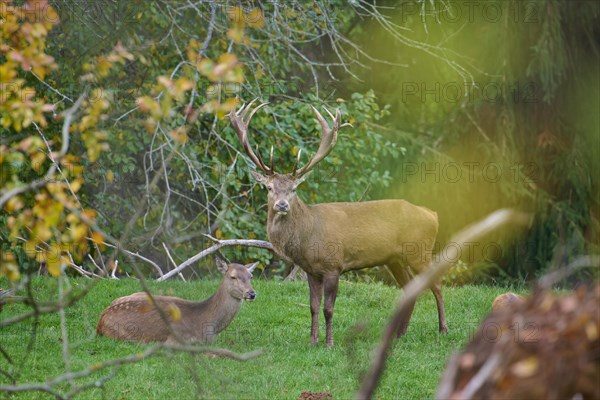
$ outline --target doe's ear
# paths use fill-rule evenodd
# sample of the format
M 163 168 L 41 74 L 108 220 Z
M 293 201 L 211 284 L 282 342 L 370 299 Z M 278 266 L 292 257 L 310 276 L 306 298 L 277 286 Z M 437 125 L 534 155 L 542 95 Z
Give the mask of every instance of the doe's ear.
M 264 175 L 255 170 L 250 170 L 251 173 L 254 179 L 258 182 L 266 186 L 268 178 Z
M 257 266 L 260 262 L 256 262 L 252 264 L 249 264 L 245 265 L 245 266 L 251 274 Z
M 229 267 L 227 263 L 223 260 L 221 258 L 217 257 L 216 260 L 216 265 L 218 270 L 223 274 L 225 274 L 227 271 Z

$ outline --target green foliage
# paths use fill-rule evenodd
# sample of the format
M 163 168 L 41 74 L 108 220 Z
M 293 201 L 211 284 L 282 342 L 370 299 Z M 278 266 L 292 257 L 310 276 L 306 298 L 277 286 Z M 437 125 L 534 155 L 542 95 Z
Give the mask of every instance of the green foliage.
M 265 239 L 265 193 L 251 180 L 248 162 L 224 114 L 235 106 L 234 96 L 245 102 L 257 97 L 272 104 L 254 117 L 249 138 L 266 155 L 273 144 L 277 168 L 288 171 L 299 149 L 305 162 L 317 148 L 320 130 L 309 106 L 341 108 L 343 119 L 355 126 L 342 129 L 335 149 L 301 188 L 300 194 L 306 202 L 353 201 L 390 197 L 406 199 L 438 211 L 442 246 L 454 232 L 496 208 L 509 206 L 537 214 L 528 236 L 535 245 L 525 247 L 507 239 L 504 259 L 492 261 L 515 279 L 535 277 L 553 261 L 561 247 L 571 253 L 566 259 L 598 249 L 598 170 L 597 71 L 599 6 L 591 1 L 572 8 L 567 1 L 489 2 L 506 19 L 491 21 L 476 4 L 470 14 L 464 2 L 449 2 L 449 8 L 434 2 L 419 2 L 372 9 L 341 1 L 293 3 L 203 2 L 189 7 L 173 0 L 156 3 L 97 1 L 75 9 L 69 1 L 52 2 L 61 21 L 34 43 L 46 51 L 30 60 L 41 80 L 21 70 L 17 87 L 34 88 L 40 97 L 27 106 L 41 124 L 42 105 L 54 104 L 58 114 L 83 91 L 97 94 L 78 135 L 73 135 L 70 145 L 84 171 L 77 194 L 83 208 L 96 209 L 98 225 L 117 238 L 140 206 L 143 210 L 125 247 L 149 256 L 163 266 L 170 263 L 163 246 L 167 246 L 176 262 L 181 262 L 210 244 L 202 235 Z M 32 148 L 10 153 L 0 172 L 0 182 L 12 185 L 38 179 L 50 165 L 43 153 Z M 432 175 L 406 177 L 406 166 L 412 163 L 421 171 L 456 163 L 463 166 L 463 180 L 454 183 L 442 175 L 432 182 Z M 256 249 L 228 249 L 225 255 L 243 262 L 256 258 L 268 264 L 270 255 Z M 503 172 L 501 181 L 490 182 L 481 167 L 491 163 Z M 31 126 L 19 134 L 15 125 L 9 139 L 18 141 L 35 132 Z M 48 131 L 60 133 L 61 121 L 47 117 Z M 480 163 L 472 182 L 463 163 Z M 486 87 L 500 88 L 493 98 L 482 96 Z M 151 191 L 148 184 L 156 174 L 164 176 Z M 447 13 L 455 6 L 462 11 L 456 20 Z M 2 128 L 0 147 L 5 145 L 8 130 Z M 40 68 L 53 58 L 57 68 Z M 14 115 L 18 124 L 25 126 L 25 117 Z M 42 169 L 31 169 L 32 157 Z M 8 228 L 3 224 L 0 231 L 7 238 Z M 119 257 L 124 268 L 130 260 Z M 481 260 L 463 260 L 470 265 Z
M 406 198 L 437 211 L 440 219 L 440 249 L 453 233 L 495 209 L 508 206 L 532 213 L 535 221 L 527 232 L 509 233 L 495 243 L 502 245 L 502 257 L 492 262 L 500 267 L 489 271 L 490 279 L 531 279 L 582 254 L 597 253 L 600 248 L 600 218 L 597 211 L 600 207 L 599 130 L 597 107 L 599 51 L 598 33 L 600 6 L 594 2 L 581 2 L 577 8 L 567 1 L 543 0 L 530 2 L 508 1 L 487 2 L 486 7 L 499 10 L 497 20 L 476 7 L 470 12 L 467 3 L 457 1 L 446 4 L 424 2 L 413 8 L 411 3 L 384 11 L 386 17 L 411 31 L 398 31 L 404 39 L 393 43 L 385 39 L 390 32 L 381 24 L 363 25 L 364 32 L 356 31 L 355 40 L 370 46 L 373 57 L 391 56 L 391 61 L 407 63 L 406 68 L 390 68 L 371 61 L 367 71 L 357 70 L 357 74 L 373 89 L 382 103 L 390 104 L 392 112 L 387 122 L 386 138 L 407 149 L 400 163 L 385 158 L 380 161 L 381 169 L 389 169 L 392 179 L 391 189 L 374 195 Z M 500 172 L 500 180 L 485 171 L 487 165 Z M 472 266 L 483 260 L 465 258 L 464 262 Z M 454 174 L 458 165 L 463 177 L 454 181 Z M 362 85 L 352 81 L 349 90 L 355 90 Z M 428 45 L 443 42 L 442 48 Z M 446 51 L 444 56 L 437 55 L 441 48 Z M 589 279 L 589 272 L 580 278 Z

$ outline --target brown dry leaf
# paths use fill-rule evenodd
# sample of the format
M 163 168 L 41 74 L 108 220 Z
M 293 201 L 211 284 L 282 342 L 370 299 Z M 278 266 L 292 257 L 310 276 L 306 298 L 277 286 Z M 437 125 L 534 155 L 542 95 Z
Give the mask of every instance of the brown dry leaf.
M 461 357 L 460 362 L 460 366 L 465 369 L 468 369 L 473 367 L 475 363 L 476 358 L 474 354 L 472 353 L 466 353 Z
M 511 368 L 511 372 L 515 375 L 520 378 L 527 378 L 532 376 L 538 371 L 539 365 L 539 359 L 535 356 L 531 356 L 514 364 Z
M 597 339 L 599 335 L 598 334 L 598 328 L 596 324 L 590 321 L 586 324 L 585 329 L 586 335 L 589 341 L 591 342 Z

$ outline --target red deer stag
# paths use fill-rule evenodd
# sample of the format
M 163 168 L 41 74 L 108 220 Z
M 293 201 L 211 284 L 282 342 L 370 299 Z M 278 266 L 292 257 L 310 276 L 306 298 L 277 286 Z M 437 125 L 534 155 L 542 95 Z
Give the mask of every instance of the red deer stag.
M 307 205 L 296 195 L 296 189 L 306 178 L 315 165 L 327 156 L 335 145 L 342 116 L 337 108 L 335 117 L 327 111 L 333 122 L 332 128 L 317 110 L 312 107 L 322 128 L 322 138 L 317 152 L 304 167 L 296 169 L 301 155 L 299 151 L 292 173 L 282 174 L 274 172 L 272 150 L 270 167 L 264 163 L 258 151 L 253 153 L 248 138 L 248 126 L 254 114 L 267 103 L 260 104 L 250 111 L 255 100 L 228 115 L 246 153 L 252 161 L 265 175 L 252 170 L 253 177 L 268 189 L 268 237 L 278 255 L 287 262 L 298 265 L 306 272 L 310 291 L 311 329 L 311 344 L 318 343 L 319 315 L 322 298 L 324 293 L 324 315 L 326 323 L 326 346 L 333 346 L 332 321 L 340 274 L 353 270 L 384 265 L 388 267 L 400 286 L 404 286 L 411 278 L 414 273 L 419 273 L 429 265 L 438 228 L 437 214 L 429 209 L 417 206 L 403 200 L 385 200 L 362 202 L 327 203 Z M 440 332 L 447 332 L 441 286 L 438 282 L 431 287 L 437 303 Z M 401 324 L 398 336 L 405 334 L 410 319 L 410 316 Z
M 146 292 L 141 292 L 116 299 L 103 312 L 98 322 L 96 330 L 97 334 L 123 340 L 143 342 L 159 342 L 176 343 L 178 339 L 187 342 L 209 342 L 229 325 L 239 310 L 243 300 L 255 300 L 256 294 L 251 285 L 251 274 L 258 263 L 250 265 L 227 264 L 219 260 L 216 267 L 225 275 L 215 295 L 201 302 L 195 302 L 168 296 L 153 296 L 154 306 Z M 171 319 L 169 328 L 155 307 L 160 307 L 166 316 Z

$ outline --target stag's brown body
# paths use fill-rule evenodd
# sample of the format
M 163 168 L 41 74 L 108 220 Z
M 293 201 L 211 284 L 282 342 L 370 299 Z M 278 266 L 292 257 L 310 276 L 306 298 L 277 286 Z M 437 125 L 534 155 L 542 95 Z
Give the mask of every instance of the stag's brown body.
M 400 264 L 413 266 L 418 272 L 429 263 L 438 228 L 437 214 L 426 208 L 416 206 L 404 200 L 383 200 L 355 203 L 347 202 L 306 205 L 298 197 L 286 215 L 278 215 L 274 208 L 274 204 L 269 204 L 268 229 L 269 239 L 277 253 L 284 255 L 308 273 L 317 276 L 342 273 L 352 270 L 385 265 L 402 268 Z
M 326 345 L 333 346 L 332 321 L 340 274 L 351 270 L 386 265 L 400 285 L 404 286 L 413 275 L 424 270 L 430 263 L 438 228 L 437 214 L 429 209 L 417 206 L 403 200 L 386 200 L 351 203 L 330 203 L 307 205 L 296 195 L 296 189 L 304 180 L 312 168 L 329 153 L 335 144 L 341 120 L 341 113 L 336 109 L 336 116 L 329 114 L 333 120 L 333 128 L 329 126 L 320 113 L 313 108 L 323 131 L 321 143 L 314 157 L 303 167 L 287 175 L 274 172 L 272 158 L 270 167 L 263 162 L 259 155 L 253 152 L 248 141 L 248 125 L 255 112 L 266 104 L 261 104 L 250 112 L 249 117 L 244 119 L 254 101 L 239 111 L 229 114 L 232 124 L 248 156 L 266 175 L 251 170 L 253 177 L 268 189 L 268 215 L 267 228 L 269 239 L 278 255 L 285 260 L 301 267 L 307 274 L 310 291 L 310 305 L 312 318 L 311 343 L 318 343 L 318 317 L 323 297 L 326 326 Z M 440 332 L 447 332 L 440 284 L 436 283 L 431 287 L 437 302 Z M 405 334 L 410 318 L 410 312 L 408 318 L 401 323 L 398 334 Z
M 169 343 L 184 342 L 197 342 L 204 343 L 209 342 L 229 325 L 239 310 L 244 300 L 253 300 L 256 295 L 250 284 L 251 273 L 254 266 L 245 266 L 237 264 L 230 264 L 225 271 L 223 280 L 215 294 L 204 301 L 195 302 L 168 296 L 153 296 L 152 300 L 144 291 L 116 299 L 103 312 L 98 322 L 96 330 L 97 334 L 123 340 L 142 342 L 165 342 Z M 156 307 L 163 311 L 162 317 Z

